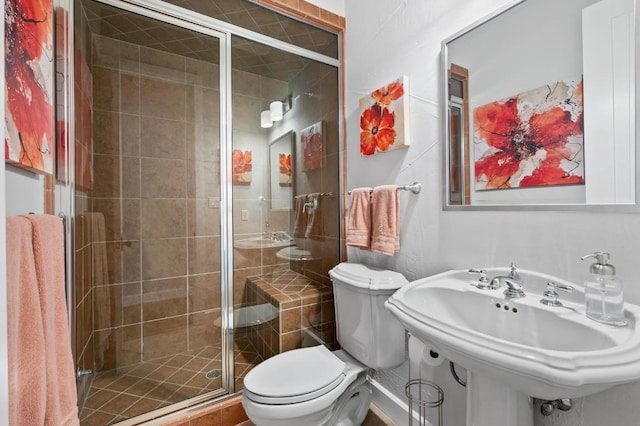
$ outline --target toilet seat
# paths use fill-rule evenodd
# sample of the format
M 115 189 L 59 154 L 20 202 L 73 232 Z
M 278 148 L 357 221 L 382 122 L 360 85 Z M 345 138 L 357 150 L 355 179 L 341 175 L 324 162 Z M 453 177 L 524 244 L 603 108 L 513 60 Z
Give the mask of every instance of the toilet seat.
M 279 354 L 261 363 L 248 373 L 244 380 L 244 391 L 247 397 L 256 402 L 274 405 L 281 405 L 298 403 L 308 401 L 319 397 L 331 391 L 337 387 L 346 379 L 347 365 L 324 346 L 320 345 L 312 347 L 297 349 Z

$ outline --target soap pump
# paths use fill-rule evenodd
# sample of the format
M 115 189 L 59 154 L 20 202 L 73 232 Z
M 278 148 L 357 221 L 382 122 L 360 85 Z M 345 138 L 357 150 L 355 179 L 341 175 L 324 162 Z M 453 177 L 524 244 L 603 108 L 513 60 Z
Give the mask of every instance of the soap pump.
M 591 257 L 596 258 L 596 262 L 590 265 L 590 273 L 585 280 L 585 293 L 586 315 L 590 319 L 607 324 L 619 326 L 624 326 L 628 323 L 624 316 L 624 305 L 622 283 L 616 276 L 615 266 L 609 264 L 610 254 L 603 252 L 595 252 L 580 258 L 584 260 Z

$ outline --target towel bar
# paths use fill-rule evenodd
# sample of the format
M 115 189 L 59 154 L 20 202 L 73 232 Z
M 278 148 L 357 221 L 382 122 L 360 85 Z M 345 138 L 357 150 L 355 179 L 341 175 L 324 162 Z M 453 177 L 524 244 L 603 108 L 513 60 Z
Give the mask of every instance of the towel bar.
M 417 182 L 413 182 L 412 184 L 402 185 L 403 186 L 398 186 L 398 190 L 410 191 L 415 194 L 416 194 L 420 193 L 421 189 L 421 183 Z M 348 191 L 349 196 L 350 195 L 352 191 Z

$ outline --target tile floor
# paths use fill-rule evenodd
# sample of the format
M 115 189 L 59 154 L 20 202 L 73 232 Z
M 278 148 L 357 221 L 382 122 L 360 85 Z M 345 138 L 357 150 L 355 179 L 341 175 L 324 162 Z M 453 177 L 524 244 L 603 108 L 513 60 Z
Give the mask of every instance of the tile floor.
M 114 424 L 141 414 L 221 388 L 221 348 L 212 346 L 192 352 L 177 354 L 141 363 L 135 366 L 98 373 L 94 378 L 86 400 L 80 412 L 81 426 L 101 426 Z M 262 360 L 255 348 L 247 338 L 236 338 L 235 361 L 236 389 L 242 389 L 244 376 Z

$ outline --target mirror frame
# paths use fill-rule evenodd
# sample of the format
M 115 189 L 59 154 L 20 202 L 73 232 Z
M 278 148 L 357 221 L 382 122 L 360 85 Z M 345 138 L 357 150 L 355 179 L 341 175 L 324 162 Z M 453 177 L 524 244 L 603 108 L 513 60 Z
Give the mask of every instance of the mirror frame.
M 449 73 L 448 58 L 448 44 L 498 16 L 523 3 L 530 0 L 513 0 L 489 14 L 443 40 L 441 44 L 441 86 L 442 132 L 444 137 L 443 146 L 442 195 L 443 211 L 520 211 L 524 210 L 535 211 L 570 211 L 612 213 L 640 213 L 640 147 L 638 143 L 640 134 L 640 99 L 638 82 L 640 83 L 640 33 L 638 5 L 639 0 L 635 0 L 634 15 L 635 32 L 634 36 L 635 56 L 634 60 L 635 70 L 635 94 L 634 98 L 635 106 L 634 110 L 636 133 L 636 140 L 635 161 L 636 165 L 635 176 L 635 204 L 511 204 L 453 205 L 449 204 L 450 175 L 449 170 L 449 148 L 451 136 L 449 125 L 450 119 L 448 77 Z
M 295 134 L 293 130 L 290 130 L 270 141 L 268 147 L 268 183 L 269 205 L 270 210 L 275 211 L 292 211 L 294 206 L 295 184 Z M 290 208 L 274 208 L 273 186 L 274 178 L 272 175 L 273 171 L 279 172 L 279 164 L 274 165 L 272 159 L 272 147 L 276 144 L 283 141 L 289 141 L 290 153 L 292 161 L 291 170 L 292 174 L 291 179 L 291 185 L 287 187 L 291 190 Z M 274 179 L 278 179 L 276 175 Z

